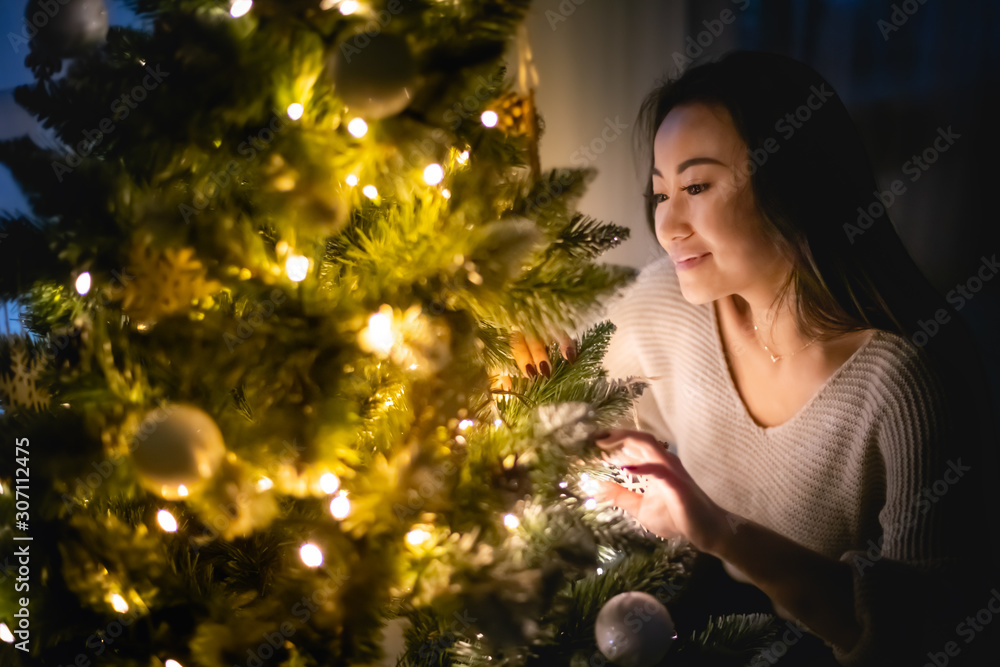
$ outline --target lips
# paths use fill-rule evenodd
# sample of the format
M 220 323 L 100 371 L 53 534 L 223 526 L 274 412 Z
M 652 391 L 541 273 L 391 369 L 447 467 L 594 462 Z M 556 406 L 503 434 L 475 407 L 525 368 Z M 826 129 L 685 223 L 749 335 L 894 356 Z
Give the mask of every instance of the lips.
M 675 262 L 678 263 L 684 262 L 690 260 L 699 258 L 711 253 L 707 253 L 693 254 L 686 254 L 679 258 L 680 259 L 675 259 Z

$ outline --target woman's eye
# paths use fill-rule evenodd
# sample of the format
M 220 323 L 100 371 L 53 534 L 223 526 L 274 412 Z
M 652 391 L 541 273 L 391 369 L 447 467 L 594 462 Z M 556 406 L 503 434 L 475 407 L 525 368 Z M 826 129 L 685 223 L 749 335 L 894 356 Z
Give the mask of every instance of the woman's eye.
M 653 193 L 652 198 L 654 205 L 665 202 L 668 198 L 667 195 L 660 193 Z
M 708 189 L 708 183 L 703 183 L 701 184 L 694 184 L 681 188 L 682 190 L 690 192 L 688 194 L 696 195 L 701 193 Z M 690 190 L 695 189 L 695 192 Z

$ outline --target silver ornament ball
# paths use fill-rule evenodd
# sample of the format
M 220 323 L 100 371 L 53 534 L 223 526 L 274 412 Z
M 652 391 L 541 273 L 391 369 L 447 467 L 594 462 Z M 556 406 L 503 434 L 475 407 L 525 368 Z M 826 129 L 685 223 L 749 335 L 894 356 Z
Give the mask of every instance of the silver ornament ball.
M 193 406 L 180 404 L 169 404 L 148 411 L 133 437 L 131 448 L 132 462 L 144 485 L 152 491 L 168 499 L 181 498 L 215 475 L 226 453 L 222 434 L 213 419 L 203 411 Z
M 613 597 L 605 603 L 598 615 L 595 625 L 595 634 L 598 648 L 605 657 L 622 667 L 652 667 L 662 660 L 677 636 L 674 624 L 666 607 L 652 595 L 642 592 L 626 592 Z
M 408 43 L 403 37 L 385 33 L 370 35 L 362 30 L 348 36 L 339 42 L 329 59 L 328 68 L 332 76 L 335 94 L 346 104 L 350 113 L 372 119 L 380 119 L 400 112 L 409 105 L 416 82 L 416 65 Z
M 100 43 L 106 38 L 109 27 L 108 11 L 104 0 L 30 0 L 27 5 L 25 15 L 27 34 L 33 38 L 34 43 L 48 55 L 60 58 L 73 57 Z

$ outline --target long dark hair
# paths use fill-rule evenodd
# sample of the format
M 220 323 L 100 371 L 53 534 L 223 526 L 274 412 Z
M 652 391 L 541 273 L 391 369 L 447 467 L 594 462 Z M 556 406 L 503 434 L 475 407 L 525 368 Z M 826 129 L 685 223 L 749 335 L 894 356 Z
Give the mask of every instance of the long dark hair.
M 865 146 L 845 105 L 830 84 L 809 66 L 783 55 L 740 50 L 693 64 L 679 78 L 660 84 L 644 100 L 634 132 L 646 169 L 653 170 L 652 145 L 656 132 L 671 109 L 685 102 L 724 106 L 747 147 L 747 175 L 767 232 L 779 250 L 791 260 L 794 269 L 774 305 L 795 294 L 797 322 L 804 336 L 826 338 L 872 327 L 899 334 L 928 361 L 944 381 L 957 416 L 980 430 L 974 435 L 992 455 L 996 442 L 989 388 L 971 331 L 951 305 L 932 287 L 906 250 L 878 194 L 884 191 L 878 186 Z M 651 175 L 646 182 L 647 220 L 654 233 Z M 920 322 L 943 321 L 931 336 Z

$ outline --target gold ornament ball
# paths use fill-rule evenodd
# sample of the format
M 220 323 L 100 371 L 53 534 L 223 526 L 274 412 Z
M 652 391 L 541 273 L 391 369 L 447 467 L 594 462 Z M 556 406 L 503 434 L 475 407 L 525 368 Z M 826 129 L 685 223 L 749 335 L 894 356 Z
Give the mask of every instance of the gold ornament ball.
M 417 81 L 417 66 L 405 37 L 383 32 L 373 35 L 360 31 L 349 35 L 339 43 L 329 58 L 328 69 L 332 77 L 335 94 L 343 100 L 352 115 L 357 115 L 372 119 L 379 119 L 399 113 L 409 105 Z
M 203 411 L 193 406 L 180 404 L 169 404 L 148 411 L 133 437 L 131 456 L 133 464 L 145 487 L 167 499 L 179 499 L 198 489 L 201 484 L 215 475 L 226 454 L 226 450 L 221 432 L 212 418 Z

